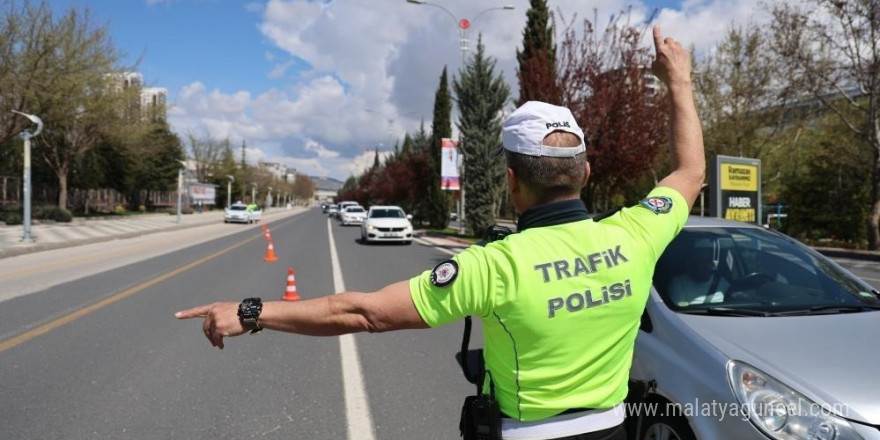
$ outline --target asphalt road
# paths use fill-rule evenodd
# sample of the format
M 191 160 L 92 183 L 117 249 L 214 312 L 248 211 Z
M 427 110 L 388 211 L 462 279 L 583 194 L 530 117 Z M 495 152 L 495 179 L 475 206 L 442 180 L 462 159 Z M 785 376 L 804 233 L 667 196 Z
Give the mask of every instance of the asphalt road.
M 869 284 L 876 289 L 880 290 L 880 262 L 875 261 L 837 258 L 832 259 L 849 271 Z
M 460 346 L 461 323 L 435 330 L 355 335 L 348 341 L 339 337 L 314 338 L 270 332 L 228 340 L 224 350 L 216 350 L 204 339 L 199 321 L 176 321 L 172 313 L 202 303 L 254 296 L 277 300 L 284 294 L 287 267 L 295 268 L 298 295 L 308 298 L 334 292 L 340 283 L 350 290 L 368 291 L 417 274 L 448 257 L 445 251 L 418 243 L 409 246 L 388 244 L 366 246 L 358 243 L 358 227 L 342 227 L 315 209 L 269 223 L 279 263 L 265 263 L 266 243 L 258 228 L 241 225 L 223 225 L 130 240 L 102 252 L 86 247 L 15 258 L 21 266 L 0 272 L 0 439 L 456 439 L 461 400 L 474 389 L 463 379 L 453 356 Z M 875 286 L 880 286 L 880 262 L 837 259 L 840 264 Z M 338 253 L 338 277 L 334 276 L 330 240 L 331 233 Z M 109 271 L 91 267 L 98 256 L 121 264 L 102 263 Z M 172 252 L 153 255 L 156 246 Z M 473 335 L 474 347 L 482 339 L 478 331 Z M 355 362 L 360 374 L 352 374 L 352 358 Z
M 0 314 L 0 439 L 371 439 L 456 439 L 461 400 L 473 389 L 462 377 L 453 356 L 460 346 L 461 324 L 439 329 L 381 334 L 358 334 L 352 338 L 362 377 L 351 374 L 352 349 L 340 350 L 341 337 L 314 338 L 270 332 L 230 339 L 222 351 L 209 346 L 198 321 L 175 321 L 174 311 L 209 302 L 255 296 L 279 300 L 285 291 L 287 267 L 295 268 L 298 295 L 308 298 L 335 292 L 329 237 L 332 232 L 338 254 L 340 280 L 348 290 L 367 291 L 412 276 L 446 258 L 448 253 L 422 244 L 365 246 L 356 241 L 360 229 L 331 222 L 316 209 L 269 224 L 279 262 L 265 263 L 266 243 L 258 229 L 250 228 L 160 256 L 5 300 Z

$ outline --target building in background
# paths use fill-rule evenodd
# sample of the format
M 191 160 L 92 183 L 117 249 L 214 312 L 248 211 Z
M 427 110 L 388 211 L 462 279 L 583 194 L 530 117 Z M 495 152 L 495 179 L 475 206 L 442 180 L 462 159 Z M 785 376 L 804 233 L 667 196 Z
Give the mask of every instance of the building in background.
M 147 87 L 142 89 L 141 94 L 141 116 L 152 122 L 158 122 L 167 120 L 167 104 L 166 106 L 167 89 L 155 87 Z
M 326 202 L 333 201 L 337 196 L 338 191 L 339 191 L 345 183 L 332 178 L 324 176 L 309 176 L 315 187 L 313 198 L 319 202 Z

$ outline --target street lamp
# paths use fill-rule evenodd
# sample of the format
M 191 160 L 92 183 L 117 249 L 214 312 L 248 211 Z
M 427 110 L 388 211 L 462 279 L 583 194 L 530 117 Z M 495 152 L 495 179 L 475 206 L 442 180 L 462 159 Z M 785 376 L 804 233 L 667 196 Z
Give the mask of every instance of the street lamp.
M 33 133 L 27 130 L 22 131 L 20 135 L 24 143 L 24 159 L 23 182 L 24 213 L 22 242 L 33 244 L 34 240 L 31 234 L 31 147 L 31 139 L 39 134 L 43 128 L 43 123 L 39 117 L 14 110 L 11 112 L 24 116 L 37 126 Z
M 452 18 L 459 30 L 460 44 L 462 59 L 461 69 L 464 70 L 466 63 L 466 53 L 468 49 L 468 35 L 471 25 L 471 21 L 475 22 L 479 17 L 488 12 L 498 10 L 513 10 L 516 8 L 512 5 L 507 5 L 485 9 L 476 14 L 472 21 L 465 18 L 458 19 L 451 11 L 442 5 L 429 2 L 422 0 L 406 0 L 407 3 L 437 7 L 445 12 Z M 466 170 L 463 159 L 464 156 L 462 147 L 464 140 L 460 135 L 459 144 L 459 150 L 462 163 L 459 173 L 460 188 L 461 194 L 459 220 L 459 234 L 464 234 L 465 230 L 465 178 Z
M 251 204 L 256 204 L 256 193 L 257 183 L 253 182 L 251 183 L 252 191 Z
M 178 178 L 177 204 L 177 223 L 179 224 L 181 221 L 181 206 L 182 202 L 183 180 L 183 172 L 187 165 L 186 161 L 177 161 L 182 165 L 179 169 Z
M 231 204 L 231 188 L 232 182 L 233 184 L 235 180 L 234 176 L 230 175 L 225 175 L 228 179 L 227 194 L 227 208 L 232 205 Z

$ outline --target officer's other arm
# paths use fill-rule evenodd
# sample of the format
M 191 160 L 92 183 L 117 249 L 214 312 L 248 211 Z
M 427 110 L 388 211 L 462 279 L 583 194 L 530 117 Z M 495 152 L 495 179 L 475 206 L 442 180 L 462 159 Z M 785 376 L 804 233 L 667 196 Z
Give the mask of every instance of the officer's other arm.
M 702 131 L 695 105 L 691 82 L 691 61 L 689 53 L 677 42 L 670 37 L 663 38 L 659 26 L 655 24 L 653 31 L 656 55 L 653 65 L 654 74 L 667 85 L 669 94 L 671 111 L 671 134 L 670 153 L 673 171 L 659 182 L 658 186 L 670 187 L 681 193 L 691 209 L 700 192 L 706 169 Z
M 373 293 L 348 292 L 296 302 L 278 301 L 264 302 L 258 322 L 259 326 L 266 329 L 316 336 L 331 336 L 357 332 L 382 332 L 391 330 L 428 328 L 416 310 L 410 295 L 409 281 L 402 281 L 387 286 Z M 223 337 L 240 335 L 245 332 L 238 317 L 238 303 L 224 302 L 197 307 L 176 313 L 175 317 L 182 319 L 204 317 L 203 331 L 213 346 L 223 349 Z

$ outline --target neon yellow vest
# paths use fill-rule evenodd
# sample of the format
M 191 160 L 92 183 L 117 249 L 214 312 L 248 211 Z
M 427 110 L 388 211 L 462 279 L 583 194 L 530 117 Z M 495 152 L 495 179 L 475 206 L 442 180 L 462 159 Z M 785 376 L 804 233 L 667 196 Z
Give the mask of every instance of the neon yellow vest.
M 428 325 L 436 327 L 469 315 L 480 316 L 483 325 L 485 368 L 491 372 L 501 410 L 507 415 L 522 421 L 540 420 L 574 408 L 609 408 L 623 401 L 627 393 L 627 382 L 638 325 L 650 290 L 655 263 L 667 245 L 680 231 L 687 219 L 687 204 L 679 193 L 669 188 L 656 188 L 641 204 L 625 209 L 599 222 L 587 220 L 529 229 L 483 247 L 474 246 L 456 255 L 457 273 L 448 285 L 431 281 L 431 269 L 410 280 L 411 295 L 418 312 Z

